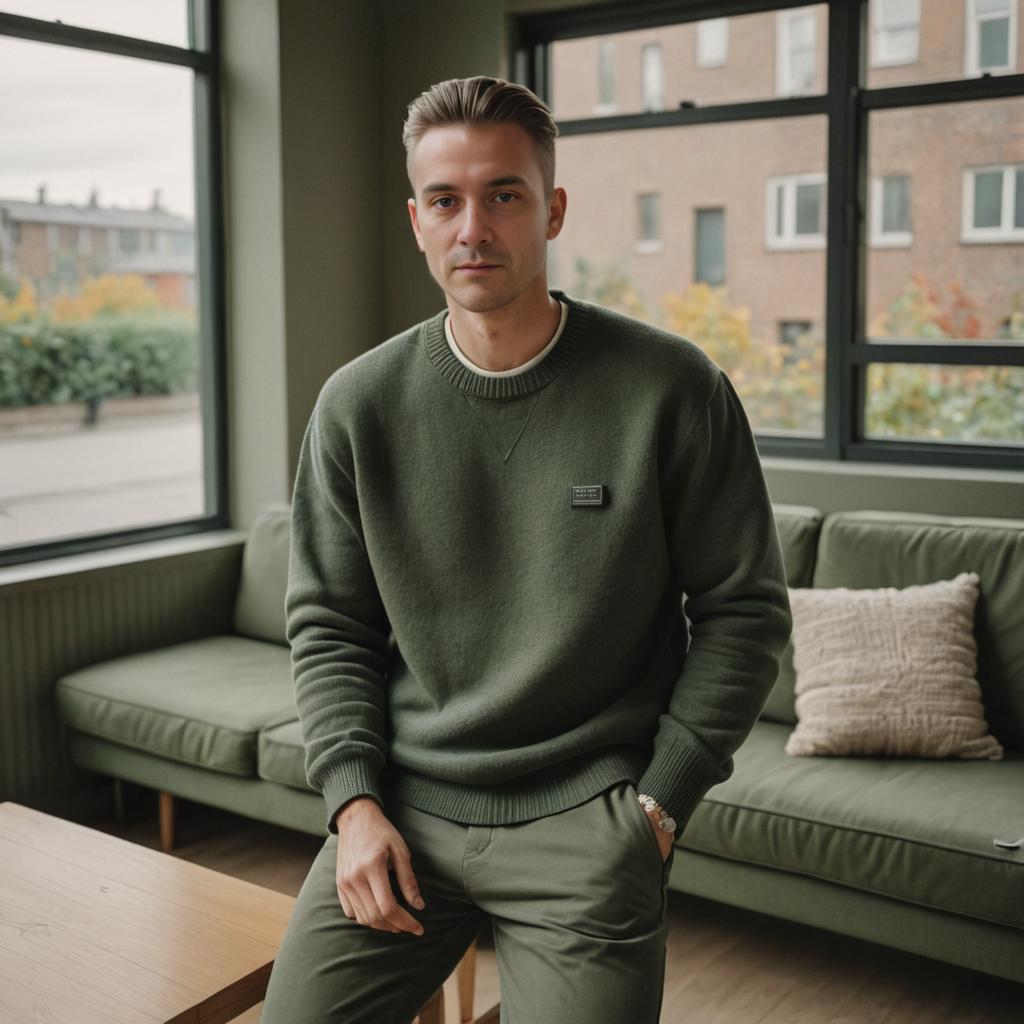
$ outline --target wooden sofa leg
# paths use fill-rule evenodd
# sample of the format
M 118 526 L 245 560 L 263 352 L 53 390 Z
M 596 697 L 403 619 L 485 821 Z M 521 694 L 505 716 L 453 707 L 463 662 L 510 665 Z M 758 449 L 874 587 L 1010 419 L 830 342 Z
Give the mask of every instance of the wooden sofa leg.
M 172 852 L 174 845 L 174 795 L 168 792 L 159 791 L 159 816 L 160 842 L 162 851 L 166 853 Z
M 113 782 L 114 810 L 115 819 L 119 822 L 123 822 L 125 817 L 124 797 L 122 779 L 114 777 Z
M 457 966 L 456 971 L 459 1001 L 460 1021 L 464 1024 L 473 1020 L 474 1008 L 476 940 L 474 940 Z

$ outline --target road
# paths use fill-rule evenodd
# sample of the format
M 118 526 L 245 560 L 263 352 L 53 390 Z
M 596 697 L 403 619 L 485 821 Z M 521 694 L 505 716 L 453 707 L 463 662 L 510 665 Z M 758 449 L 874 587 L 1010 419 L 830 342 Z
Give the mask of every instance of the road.
M 88 428 L 79 424 L 0 432 L 0 548 L 193 517 L 203 513 L 202 425 L 195 411 L 176 414 L 121 416 Z

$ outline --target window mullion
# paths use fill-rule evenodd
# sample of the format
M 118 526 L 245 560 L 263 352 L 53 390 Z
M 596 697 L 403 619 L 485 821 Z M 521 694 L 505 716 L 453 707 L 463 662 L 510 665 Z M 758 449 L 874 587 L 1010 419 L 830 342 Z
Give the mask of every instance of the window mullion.
M 824 442 L 826 458 L 846 459 L 850 444 L 859 436 L 863 413 L 863 371 L 852 363 L 850 347 L 857 336 L 863 308 L 864 226 L 866 158 L 866 114 L 860 102 L 866 10 L 865 3 L 850 4 L 841 0 L 829 0 L 828 109 L 828 225 L 826 259 L 826 296 Z

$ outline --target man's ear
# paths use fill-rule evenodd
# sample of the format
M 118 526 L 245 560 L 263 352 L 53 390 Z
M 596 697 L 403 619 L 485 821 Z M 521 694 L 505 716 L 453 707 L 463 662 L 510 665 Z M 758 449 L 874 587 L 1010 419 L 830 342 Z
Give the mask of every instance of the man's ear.
M 553 190 L 552 196 L 549 202 L 547 231 L 546 236 L 547 240 L 552 240 L 558 236 L 562 229 L 566 212 L 567 196 L 564 188 L 558 187 Z
M 418 248 L 420 252 L 425 252 L 419 227 L 416 204 L 415 199 L 410 197 L 407 201 L 407 207 L 411 221 L 412 229 L 416 238 Z

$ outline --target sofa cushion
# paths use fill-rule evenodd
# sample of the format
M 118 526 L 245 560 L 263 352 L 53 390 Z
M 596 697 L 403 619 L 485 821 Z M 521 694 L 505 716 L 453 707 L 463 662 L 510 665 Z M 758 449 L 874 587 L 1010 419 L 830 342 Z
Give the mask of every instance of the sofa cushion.
M 73 672 L 57 680 L 55 697 L 58 716 L 70 728 L 157 755 L 235 775 L 256 776 L 257 735 L 263 726 L 296 717 L 288 648 L 236 636 L 215 636 L 102 662 Z
M 975 616 L 979 682 L 990 731 L 1005 747 L 1024 748 L 1024 619 L 1021 596 L 1024 591 L 1024 521 L 885 512 L 862 511 L 829 514 L 823 523 L 812 586 L 861 588 L 902 587 L 955 577 L 962 572 L 976 572 L 980 579 L 980 595 Z
M 786 742 L 785 753 L 794 756 L 865 754 L 881 756 L 943 757 L 1000 759 L 1004 748 L 989 734 L 976 675 L 976 646 L 972 628 L 980 581 L 975 573 L 960 573 L 955 579 L 899 588 L 790 588 L 798 723 Z
M 305 753 L 300 720 L 294 719 L 265 728 L 259 735 L 257 770 L 260 778 L 287 786 L 313 792 L 306 779 L 304 759 Z
M 250 530 L 243 549 L 242 569 L 234 611 L 233 628 L 239 635 L 280 644 L 286 644 L 285 625 L 285 597 L 287 585 L 290 537 L 290 505 L 278 503 L 263 505 Z
M 1009 751 L 1002 761 L 848 757 L 790 757 L 783 752 L 790 727 L 760 720 L 734 756 L 734 772 L 729 779 L 711 789 L 693 814 L 680 840 L 683 846 L 707 854 L 793 872 L 936 909 L 1024 928 L 1024 851 L 994 847 L 993 838 L 1014 840 L 1024 834 L 1024 753 Z
M 788 585 L 792 588 L 811 586 L 816 552 L 823 513 L 814 507 L 775 504 L 772 509 L 778 530 Z M 796 723 L 794 686 L 793 646 L 791 641 L 783 651 L 778 678 L 760 716 L 767 720 L 791 724 Z

